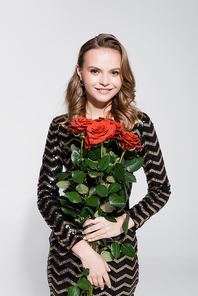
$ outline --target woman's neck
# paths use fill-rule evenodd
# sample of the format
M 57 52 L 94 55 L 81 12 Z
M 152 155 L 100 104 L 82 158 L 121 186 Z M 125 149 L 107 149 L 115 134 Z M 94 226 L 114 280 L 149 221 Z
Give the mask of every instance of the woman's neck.
M 89 118 L 90 118 L 94 120 L 94 119 L 98 119 L 100 117 L 104 117 L 105 119 L 107 114 L 111 109 L 111 105 L 108 106 L 104 108 L 98 108 L 87 102 L 86 109 L 86 117 Z

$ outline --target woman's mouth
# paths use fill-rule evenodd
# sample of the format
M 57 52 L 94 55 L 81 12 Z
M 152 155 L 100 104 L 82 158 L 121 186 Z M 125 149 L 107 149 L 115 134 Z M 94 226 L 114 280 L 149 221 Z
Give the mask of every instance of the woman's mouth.
M 109 93 L 112 89 L 102 88 L 96 88 L 96 90 L 100 93 L 105 94 Z

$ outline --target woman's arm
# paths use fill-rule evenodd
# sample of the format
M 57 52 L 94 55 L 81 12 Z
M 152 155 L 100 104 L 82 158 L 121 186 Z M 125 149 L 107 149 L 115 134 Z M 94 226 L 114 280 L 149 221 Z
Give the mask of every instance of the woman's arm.
M 142 156 L 145 158 L 143 166 L 146 175 L 148 186 L 148 190 L 146 195 L 141 201 L 126 212 L 130 215 L 129 224 L 129 228 L 136 230 L 144 224 L 150 217 L 156 213 L 165 205 L 169 198 L 170 194 L 170 186 L 166 172 L 162 155 L 161 151 L 155 130 L 153 125 L 149 117 L 145 113 L 142 121 L 133 129 L 133 133 L 137 134 L 141 141 L 143 148 L 140 154 Z M 126 214 L 125 214 L 117 218 L 116 217 L 117 223 L 108 221 L 103 217 L 99 217 L 94 220 L 87 220 L 84 224 L 84 226 L 88 226 L 89 224 L 94 223 L 94 225 L 86 229 L 84 233 L 86 236 L 86 240 L 94 241 L 100 239 L 112 237 L 116 236 L 123 232 L 122 227 L 123 222 Z M 93 233 L 87 234 L 92 231 L 96 231 Z
M 38 207 L 43 217 L 58 239 L 60 244 L 68 250 L 74 246 L 78 242 L 83 239 L 83 237 L 69 220 L 69 217 L 66 221 L 62 213 L 60 208 L 60 204 L 58 200 L 59 196 L 59 190 L 56 185 L 57 181 L 57 174 L 62 171 L 63 161 L 63 155 L 59 139 L 59 128 L 61 120 L 65 122 L 65 117 L 58 117 L 53 120 L 50 126 L 47 138 L 40 174 L 38 186 Z
M 145 113 L 137 129 L 132 132 L 136 133 L 140 137 L 143 148 L 140 155 L 145 158 L 143 166 L 147 181 L 148 186 L 148 190 L 146 195 L 140 202 L 129 209 L 128 213 L 134 222 L 134 230 L 136 230 L 142 226 L 148 219 L 160 210 L 167 202 L 169 198 L 170 194 L 170 186 L 166 171 L 162 154 L 159 143 L 153 124 L 148 116 Z
M 80 241 L 72 247 L 72 250 L 76 256 L 80 258 L 83 267 L 89 269 L 89 274 L 87 277 L 91 284 L 97 287 L 98 285 L 103 291 L 104 287 L 104 283 L 105 284 L 110 288 L 111 286 L 111 282 L 108 273 L 110 269 L 106 261 L 96 252 L 90 247 L 88 243 L 84 241 Z

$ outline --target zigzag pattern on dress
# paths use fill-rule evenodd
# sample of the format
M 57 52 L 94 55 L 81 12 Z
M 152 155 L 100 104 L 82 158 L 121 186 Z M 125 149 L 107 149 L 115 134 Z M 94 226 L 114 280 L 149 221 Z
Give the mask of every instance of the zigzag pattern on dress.
M 46 143 L 40 175 L 38 187 L 38 207 L 42 215 L 52 231 L 50 238 L 50 250 L 48 260 L 48 279 L 51 296 L 66 296 L 68 287 L 76 284 L 79 276 L 79 272 L 78 267 L 81 263 L 79 259 L 72 253 L 71 249 L 73 245 L 83 239 L 81 235 L 72 223 L 68 216 L 63 215 L 60 209 L 59 196 L 59 191 L 56 185 L 57 181 L 57 174 L 65 167 L 69 172 L 73 169 L 69 150 L 64 149 L 65 145 L 69 146 L 74 143 L 79 148 L 80 140 L 67 132 L 67 115 L 56 117 L 51 123 Z M 129 230 L 126 238 L 121 234 L 121 241 L 131 243 L 137 254 L 137 241 L 135 231 L 145 223 L 151 216 L 159 211 L 167 202 L 170 192 L 170 187 L 164 165 L 163 159 L 156 134 L 152 123 L 146 113 L 137 124 L 136 123 L 132 131 L 138 135 L 144 148 L 139 154 L 145 158 L 143 167 L 147 178 L 148 186 L 148 190 L 147 194 L 138 204 L 127 210 L 129 214 L 135 222 L 135 227 Z M 118 296 L 125 295 L 133 296 L 138 280 L 138 258 L 130 258 L 122 254 L 120 258 L 109 263 L 111 270 L 110 274 L 112 285 L 111 290 L 107 287 L 102 291 L 98 288 L 94 288 L 94 295 L 114 295 Z
M 134 133 L 139 135 L 143 148 L 139 155 L 145 158 L 143 166 L 146 175 L 148 186 L 148 191 L 145 197 L 136 205 L 132 207 L 129 211 L 130 216 L 131 216 L 135 223 L 135 229 L 137 229 L 143 225 L 149 218 L 160 210 L 167 202 L 169 198 L 170 194 L 170 186 L 166 172 L 164 163 L 159 143 L 153 124 L 148 116 L 144 115 L 144 117 L 140 125 L 140 129 L 137 128 L 133 130 Z

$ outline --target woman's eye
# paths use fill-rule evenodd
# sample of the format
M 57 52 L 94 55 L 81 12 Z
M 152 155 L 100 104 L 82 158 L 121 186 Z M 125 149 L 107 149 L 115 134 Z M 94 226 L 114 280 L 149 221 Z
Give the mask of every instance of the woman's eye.
M 113 71 L 112 74 L 114 76 L 119 75 L 119 72 L 117 71 Z
M 96 74 L 98 73 L 98 70 L 94 69 L 93 70 L 92 68 L 91 73 Z

